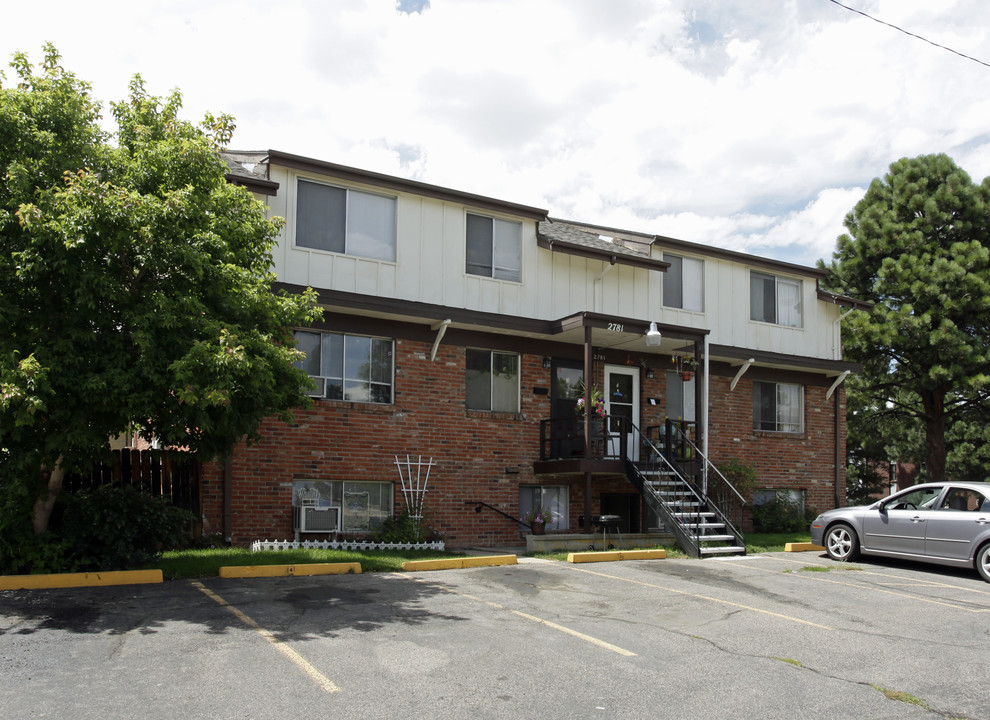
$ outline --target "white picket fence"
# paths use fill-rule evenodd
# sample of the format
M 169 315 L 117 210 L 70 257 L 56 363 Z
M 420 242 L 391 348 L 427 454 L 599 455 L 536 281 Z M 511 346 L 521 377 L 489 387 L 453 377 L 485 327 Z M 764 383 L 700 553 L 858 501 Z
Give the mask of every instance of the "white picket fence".
M 252 552 L 267 551 L 279 551 L 299 549 L 362 550 L 432 550 L 443 551 L 445 547 L 445 541 L 413 543 L 386 543 L 367 541 L 272 541 L 264 540 L 252 542 L 250 549 Z

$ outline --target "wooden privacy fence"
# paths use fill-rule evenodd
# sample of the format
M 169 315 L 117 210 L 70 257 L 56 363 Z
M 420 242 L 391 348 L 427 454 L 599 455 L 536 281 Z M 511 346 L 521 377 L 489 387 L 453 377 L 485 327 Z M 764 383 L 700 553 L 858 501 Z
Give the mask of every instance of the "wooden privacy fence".
M 112 451 L 113 461 L 98 463 L 89 474 L 70 474 L 63 480 L 63 490 L 70 492 L 81 492 L 109 484 L 128 485 L 154 496 L 163 498 L 175 505 L 190 511 L 198 517 L 201 513 L 200 502 L 200 465 L 193 454 L 163 450 L 125 449 Z

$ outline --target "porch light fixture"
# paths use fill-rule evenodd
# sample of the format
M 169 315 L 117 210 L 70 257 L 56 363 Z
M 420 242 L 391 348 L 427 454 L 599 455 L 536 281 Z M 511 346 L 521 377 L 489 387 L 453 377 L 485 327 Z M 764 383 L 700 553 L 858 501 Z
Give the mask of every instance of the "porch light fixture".
M 658 347 L 661 345 L 662 335 L 658 329 L 656 322 L 651 322 L 648 330 L 645 334 L 645 341 L 647 346 L 652 347 Z
M 646 371 L 645 375 L 647 379 L 653 379 L 655 378 L 655 374 L 653 369 L 651 368 L 647 368 Z
M 550 369 L 551 367 L 551 358 L 549 357 L 543 357 L 542 362 L 542 367 L 545 369 Z

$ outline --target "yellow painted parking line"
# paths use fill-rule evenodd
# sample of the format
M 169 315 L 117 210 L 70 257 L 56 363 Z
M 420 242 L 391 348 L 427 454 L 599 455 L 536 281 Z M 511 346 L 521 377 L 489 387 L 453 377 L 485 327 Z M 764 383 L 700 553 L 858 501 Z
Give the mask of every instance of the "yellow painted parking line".
M 519 617 L 569 635 L 606 650 L 628 657 L 636 657 L 636 653 L 594 637 L 541 618 L 519 611 L 508 608 L 498 603 L 481 598 L 446 587 L 441 586 L 442 590 L 466 599 L 478 602 L 493 608 L 509 612 Z M 404 575 L 395 576 L 422 582 L 426 581 Z
M 611 580 L 618 581 L 664 591 L 692 598 L 704 600 L 778 618 L 791 622 L 830 631 L 834 628 L 816 623 L 792 616 L 746 605 L 732 601 L 680 590 L 656 584 L 639 581 L 572 566 L 566 566 L 575 571 L 587 573 Z
M 230 612 L 242 622 L 255 630 L 316 683 L 322 690 L 328 693 L 340 692 L 340 688 L 318 670 L 297 652 L 274 636 L 271 632 L 263 628 L 250 617 L 199 582 L 193 580 L 192 585 Z

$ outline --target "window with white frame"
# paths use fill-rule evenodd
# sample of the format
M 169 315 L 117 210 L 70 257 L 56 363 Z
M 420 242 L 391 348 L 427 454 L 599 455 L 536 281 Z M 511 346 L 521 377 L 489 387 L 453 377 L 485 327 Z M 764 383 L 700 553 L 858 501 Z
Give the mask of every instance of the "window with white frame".
M 803 431 L 803 387 L 797 384 L 777 383 L 757 381 L 753 383 L 754 429 L 774 432 L 799 433 Z
M 340 530 L 346 532 L 374 531 L 380 528 L 385 520 L 393 516 L 393 507 L 394 485 L 389 482 L 361 481 L 333 481 L 297 480 L 293 483 L 293 506 L 299 506 L 299 489 L 318 490 L 317 507 L 331 507 L 340 509 Z
M 704 296 L 703 280 L 704 264 L 702 260 L 664 253 L 664 261 L 670 263 L 670 267 L 662 274 L 663 296 L 663 306 L 699 312 L 704 311 L 703 294 Z
M 298 349 L 305 353 L 305 358 L 295 365 L 307 372 L 316 384 L 314 395 L 331 399 L 384 404 L 392 404 L 394 375 L 393 344 L 391 339 L 328 332 L 296 331 L 295 336 Z
M 524 517 L 530 510 L 537 509 L 549 510 L 552 518 L 545 528 L 553 530 L 565 530 L 569 528 L 568 486 L 519 486 L 519 506 L 520 518 Z
M 517 354 L 475 349 L 466 349 L 466 409 L 475 410 L 517 413 L 519 409 L 519 358 Z
M 770 323 L 791 327 L 802 327 L 802 284 L 800 280 L 782 277 L 751 270 L 751 320 Z
M 295 246 L 393 262 L 396 258 L 396 198 L 299 179 L 297 185 L 295 232 Z
M 503 220 L 471 213 L 467 213 L 466 232 L 466 273 L 503 280 L 521 281 L 521 265 L 522 223 Z

